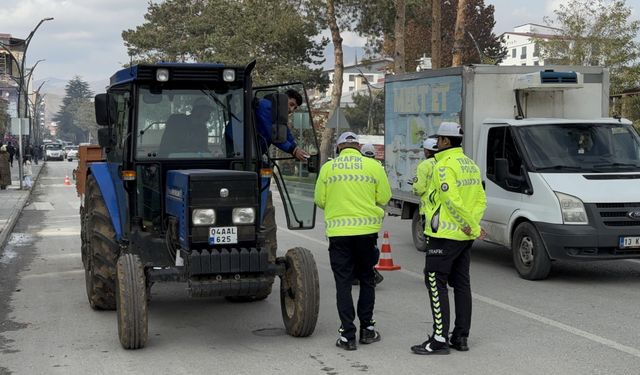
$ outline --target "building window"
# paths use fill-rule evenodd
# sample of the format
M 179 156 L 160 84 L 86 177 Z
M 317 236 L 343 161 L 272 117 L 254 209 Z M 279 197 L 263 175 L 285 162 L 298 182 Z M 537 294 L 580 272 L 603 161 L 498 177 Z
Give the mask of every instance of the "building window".
M 347 79 L 351 82 L 354 82 L 355 80 L 355 76 L 353 75 L 349 75 L 349 79 Z
M 533 56 L 534 57 L 538 57 L 539 55 L 540 49 L 538 44 L 537 43 L 534 45 Z
M 539 65 L 539 61 L 535 60 L 537 61 L 534 61 L 534 65 L 537 66 Z
M 512 52 L 512 58 L 516 58 L 516 54 L 517 52 L 515 48 L 513 48 L 511 52 Z
M 523 46 L 521 51 L 521 55 L 520 58 L 522 59 L 526 59 L 527 57 L 527 47 L 525 46 Z

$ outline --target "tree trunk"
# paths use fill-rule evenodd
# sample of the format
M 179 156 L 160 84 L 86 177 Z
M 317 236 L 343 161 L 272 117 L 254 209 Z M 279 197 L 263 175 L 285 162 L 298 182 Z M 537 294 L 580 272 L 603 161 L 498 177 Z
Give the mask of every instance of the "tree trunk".
M 442 68 L 441 59 L 441 0 L 432 0 L 432 19 L 431 42 L 431 47 L 432 69 Z
M 467 0 L 459 0 L 458 3 L 454 37 L 453 55 L 452 62 L 452 66 L 456 67 L 462 65 L 462 57 L 464 42 L 466 15 L 466 10 Z
M 334 69 L 333 86 L 331 96 L 330 112 L 329 119 L 335 114 L 340 105 L 340 101 L 342 93 L 344 64 L 343 57 L 342 39 L 337 22 L 335 11 L 335 5 L 334 0 L 327 0 L 327 20 L 331 33 L 332 41 L 334 45 Z M 325 163 L 331 152 L 334 129 L 328 127 L 323 130 L 320 148 L 322 163 Z
M 395 0 L 395 12 L 396 10 L 394 31 L 395 39 L 394 68 L 394 73 L 397 74 L 405 73 L 405 34 L 406 12 L 406 0 Z

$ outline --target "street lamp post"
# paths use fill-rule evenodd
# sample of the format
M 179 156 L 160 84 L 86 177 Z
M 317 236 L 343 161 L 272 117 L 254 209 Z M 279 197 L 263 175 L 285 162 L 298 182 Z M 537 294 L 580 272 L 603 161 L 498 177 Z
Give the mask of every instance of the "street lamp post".
M 11 59 L 16 64 L 20 78 L 18 85 L 17 110 L 19 119 L 22 116 L 20 112 L 22 95 L 25 94 L 24 116 L 23 118 L 27 117 L 28 109 L 28 98 L 24 87 L 25 81 L 25 66 L 27 50 L 32 39 L 38 29 L 43 23 L 55 19 L 52 17 L 48 17 L 40 20 L 33 30 L 29 34 L 25 40 L 23 41 L 24 47 L 21 60 L 19 65 L 13 53 L 7 46 L 0 42 L 0 46 L 6 51 L 8 52 Z M 22 125 L 20 122 L 19 131 L 19 139 L 18 144 L 19 148 L 20 158 L 24 158 L 22 143 L 23 143 L 22 136 Z M 23 170 L 22 161 L 18 159 L 19 173 L 19 185 L 20 189 L 23 189 Z M 37 65 L 38 61 L 33 68 Z

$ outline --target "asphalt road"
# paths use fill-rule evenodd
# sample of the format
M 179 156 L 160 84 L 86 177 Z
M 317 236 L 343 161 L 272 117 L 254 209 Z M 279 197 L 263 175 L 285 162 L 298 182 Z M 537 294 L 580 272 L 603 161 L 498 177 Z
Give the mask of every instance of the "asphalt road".
M 410 354 L 409 346 L 424 341 L 432 323 L 422 276 L 424 256 L 413 249 L 409 221 L 386 217 L 383 230 L 389 231 L 394 262 L 402 266 L 402 270 L 384 273 L 385 279 L 378 288 L 375 317 L 383 337 L 380 343 L 360 347 L 356 352 L 345 352 L 334 346 L 338 325 L 333 278 L 330 270 L 321 211 L 315 231 L 288 231 L 281 208 L 278 215 L 280 252 L 295 246 L 308 247 L 314 254 L 320 273 L 321 309 L 315 333 L 310 338 L 291 338 L 284 333 L 277 287 L 266 301 L 234 305 L 221 298 L 188 299 L 184 284 L 170 283 L 154 286 L 150 305 L 148 346 L 142 350 L 126 351 L 119 345 L 115 312 L 92 311 L 87 300 L 80 254 L 78 203 L 74 188 L 62 183 L 75 164 L 66 162 L 48 162 L 42 173 L 31 203 L 24 211 L 0 260 L 0 374 L 188 374 L 213 373 L 236 374 L 425 374 L 640 374 L 640 261 L 555 264 L 548 280 L 533 282 L 520 279 L 512 267 L 510 254 L 504 249 L 478 242 L 472 251 L 473 319 L 469 353 L 454 352 L 448 356 L 426 357 Z

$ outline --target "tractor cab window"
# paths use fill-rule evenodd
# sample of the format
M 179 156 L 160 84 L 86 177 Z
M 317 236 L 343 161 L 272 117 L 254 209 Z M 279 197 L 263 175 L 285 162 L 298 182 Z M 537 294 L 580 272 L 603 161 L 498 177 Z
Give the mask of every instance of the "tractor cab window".
M 147 87 L 141 87 L 139 93 L 136 138 L 136 156 L 137 160 L 148 159 L 217 159 L 242 158 L 244 154 L 243 147 L 244 130 L 243 107 L 243 92 L 241 88 L 233 89 L 169 89 L 157 90 Z

